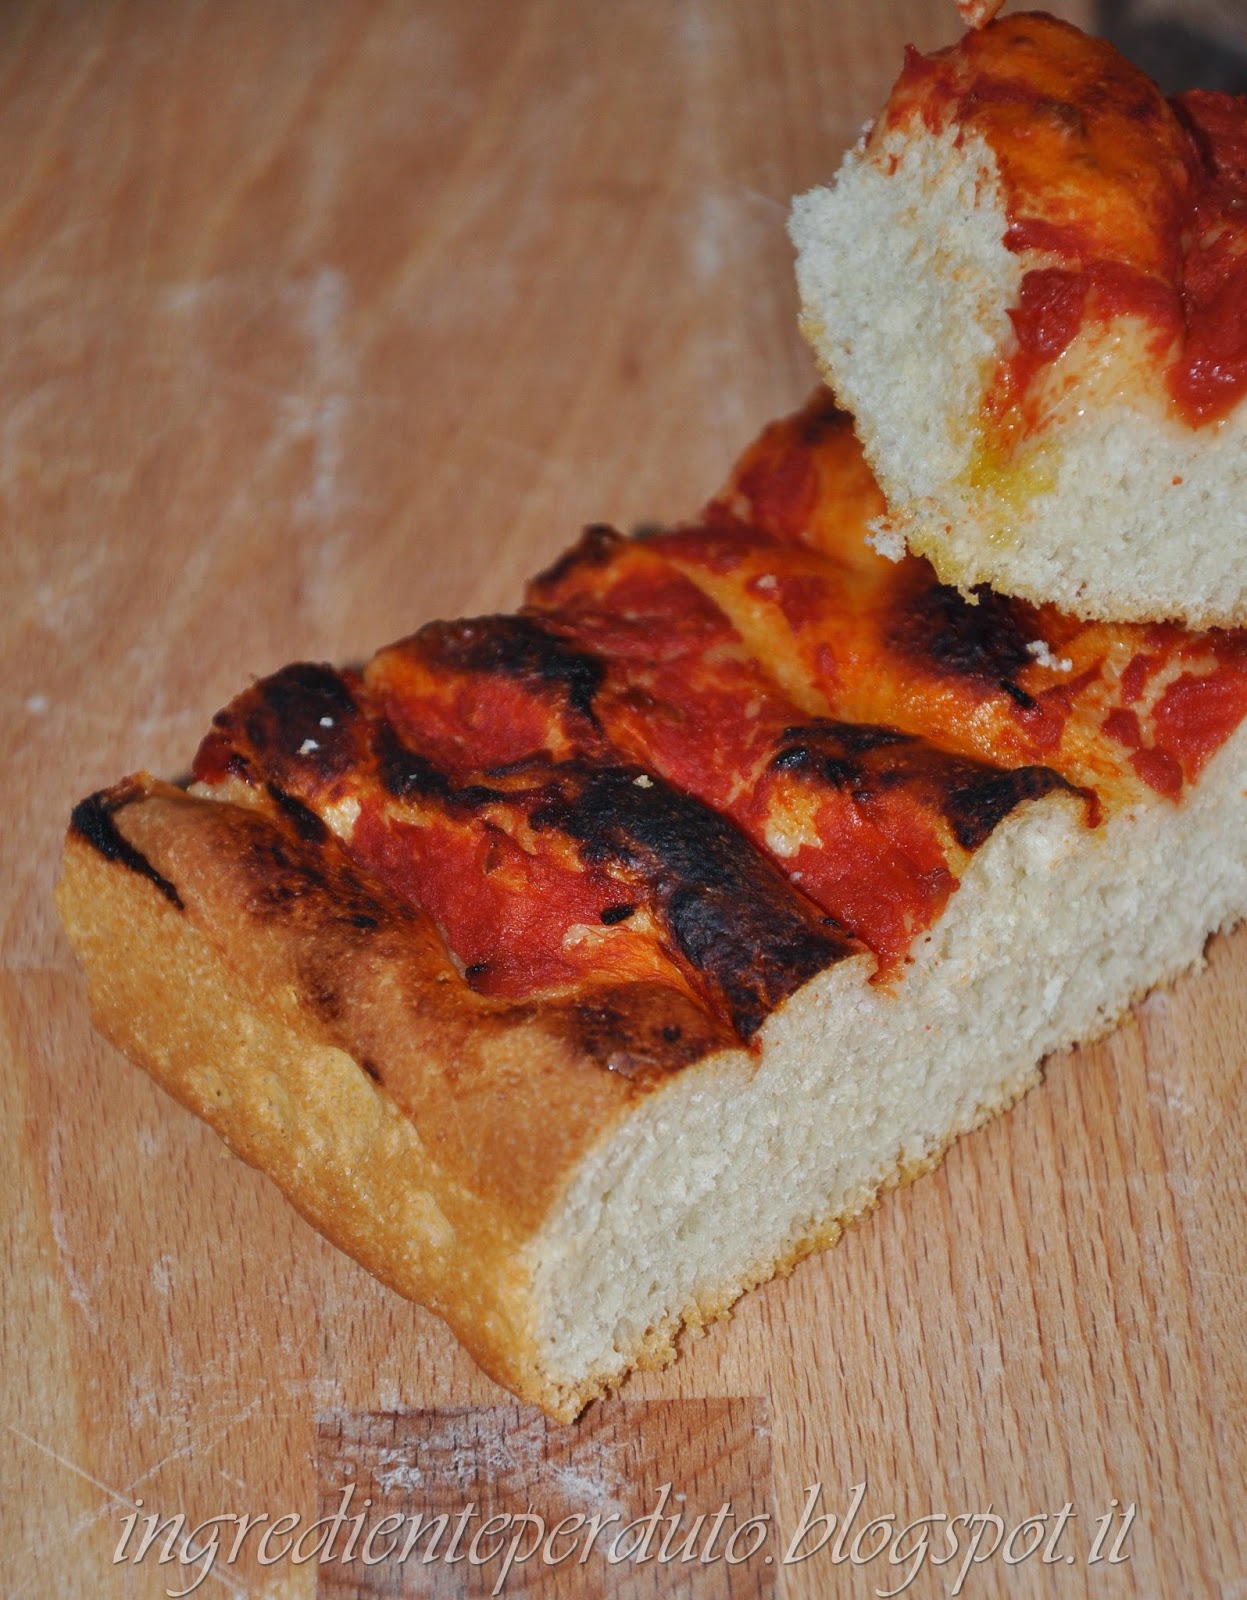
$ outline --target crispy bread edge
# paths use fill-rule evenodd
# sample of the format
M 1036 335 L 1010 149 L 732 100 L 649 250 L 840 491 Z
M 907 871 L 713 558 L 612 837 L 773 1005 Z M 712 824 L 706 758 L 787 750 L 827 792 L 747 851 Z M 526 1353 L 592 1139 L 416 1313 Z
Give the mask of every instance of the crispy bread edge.
M 541 1372 L 532 1337 L 531 1270 L 525 1247 L 557 1198 L 579 1155 L 605 1135 L 636 1094 L 613 1075 L 567 1058 L 566 1050 L 525 1021 L 435 1015 L 442 994 L 428 994 L 428 1025 L 445 1043 L 444 1059 L 412 1063 L 410 1049 L 377 1065 L 362 1048 L 344 1048 L 344 1037 L 395 1034 L 412 1020 L 404 988 L 411 949 L 370 951 L 372 989 L 358 998 L 357 1014 L 328 1024 L 297 983 L 281 982 L 271 944 L 295 971 L 316 955 L 316 917 L 293 929 L 282 918 L 269 925 L 240 899 L 240 861 L 230 844 L 230 806 L 192 799 L 142 776 L 117 819 L 124 838 L 144 842 L 128 859 L 106 853 L 71 827 L 55 901 L 87 978 L 91 1015 L 99 1031 L 219 1134 L 231 1151 L 272 1178 L 306 1221 L 389 1286 L 441 1316 L 484 1371 L 521 1397 L 567 1421 L 584 1402 L 565 1394 Z M 546 1140 L 527 1143 L 542 1152 L 541 1171 L 507 1170 L 516 1130 L 489 1126 L 490 1106 L 506 1092 L 506 1068 L 518 1064 L 529 1078 L 528 1110 L 550 1128 Z M 466 1165 L 446 1126 L 463 1118 L 468 1146 L 481 1133 L 489 1165 Z M 465 1079 L 491 1081 L 488 1101 L 456 1104 L 452 1078 L 471 1060 Z M 205 877 L 235 901 L 236 916 L 201 893 Z M 510 1203 L 516 1188 L 526 1192 L 527 1205 Z M 420 1114 L 440 1102 L 442 1117 Z

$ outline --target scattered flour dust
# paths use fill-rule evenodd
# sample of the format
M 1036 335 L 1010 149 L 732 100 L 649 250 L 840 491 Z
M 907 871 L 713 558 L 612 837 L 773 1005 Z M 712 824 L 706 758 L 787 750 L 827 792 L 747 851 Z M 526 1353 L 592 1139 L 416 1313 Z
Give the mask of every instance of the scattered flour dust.
M 539 1487 L 566 1504 L 570 1512 L 626 1517 L 631 1477 L 625 1443 L 588 1435 L 570 1441 L 553 1432 L 545 1417 L 521 1417 L 507 1407 L 468 1412 L 451 1411 L 430 1417 L 406 1447 L 387 1446 L 376 1456 L 373 1474 L 376 1487 L 386 1494 L 402 1494 L 433 1486 L 485 1484 L 505 1495 L 536 1500 Z

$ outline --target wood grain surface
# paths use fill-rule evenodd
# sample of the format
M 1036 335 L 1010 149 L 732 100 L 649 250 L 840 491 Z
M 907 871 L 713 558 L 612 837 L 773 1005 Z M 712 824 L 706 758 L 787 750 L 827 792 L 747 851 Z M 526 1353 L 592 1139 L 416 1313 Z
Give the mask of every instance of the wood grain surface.
M 326 1563 L 320 1591 L 325 1598 L 381 1595 L 441 1600 L 492 1593 L 514 1538 L 515 1551 L 503 1592 L 540 1593 L 554 1600 L 595 1600 L 605 1592 L 626 1600 L 656 1600 L 674 1591 L 684 1600 L 772 1600 L 780 1568 L 759 1543 L 755 1560 L 747 1555 L 768 1525 L 736 1529 L 728 1512 L 715 1533 L 714 1517 L 725 1506 L 772 1519 L 769 1405 L 761 1396 L 641 1400 L 613 1398 L 593 1408 L 576 1427 L 560 1426 L 532 1408 L 515 1405 L 445 1408 L 398 1414 L 329 1414 L 318 1427 L 321 1518 L 343 1509 L 342 1484 L 353 1486 L 348 1512 L 371 1500 L 370 1530 L 387 1514 L 396 1520 L 388 1538 L 408 1535 L 397 1523 L 417 1508 L 425 1516 L 408 1560 L 384 1562 L 387 1534 L 364 1535 L 351 1562 Z M 487 1514 L 541 1519 L 480 1537 L 472 1566 L 472 1540 L 483 1534 Z M 478 1508 L 465 1522 L 459 1561 L 445 1560 L 467 1507 Z M 501 1534 L 503 1547 L 491 1562 L 482 1559 Z M 595 1515 L 601 1520 L 597 1535 L 579 1525 Z M 652 1538 L 646 1544 L 646 1518 L 657 1514 Z
M 211 714 L 249 678 L 293 658 L 352 660 L 430 618 L 513 605 L 523 578 L 596 519 L 627 527 L 693 510 L 764 420 L 801 402 L 814 373 L 799 337 L 784 210 L 790 194 L 826 176 L 890 83 L 906 39 L 928 47 L 955 34 L 951 7 L 926 0 L 342 0 L 216 0 L 46 5 L 10 0 L 0 11 L 0 433 L 3 775 L 3 1383 L 0 1389 L 0 1594 L 16 1597 L 149 1597 L 187 1586 L 186 1569 L 112 1558 L 130 1514 L 316 1518 L 350 1439 L 375 1484 L 368 1440 L 401 1438 L 411 1498 L 441 1505 L 472 1487 L 540 1500 L 549 1471 L 502 1485 L 479 1432 L 530 1428 L 429 1315 L 391 1295 L 312 1233 L 273 1190 L 90 1032 L 81 982 L 49 901 L 60 836 L 73 799 L 130 769 L 182 773 Z M 1247 1595 L 1246 1193 L 1247 936 L 1215 941 L 1207 970 L 1150 999 L 1105 1043 L 1050 1063 L 1045 1086 L 794 1277 L 755 1293 L 666 1373 L 639 1378 L 580 1425 L 584 1441 L 608 1429 L 699 1512 L 730 1482 L 738 1515 L 774 1510 L 769 1553 L 696 1590 L 676 1569 L 601 1569 L 586 1593 L 869 1595 L 896 1589 L 908 1568 L 833 1550 L 781 1561 L 816 1484 L 818 1514 L 845 1511 L 864 1482 L 859 1521 L 996 1512 L 1010 1525 L 1073 1508 L 1057 1560 L 982 1561 L 964 1579 L 968 1596 Z M 489 1592 L 479 1577 L 366 1588 L 317 1563 L 263 1562 L 253 1540 L 194 1592 L 278 1596 Z M 1086 1559 L 1111 1502 L 1137 1509 L 1117 1564 Z M 765 1444 L 715 1445 L 713 1402 L 766 1422 Z M 430 1418 L 488 1417 L 458 1450 L 430 1451 Z M 960 1564 L 930 1560 L 904 1593 L 951 1594 Z M 532 1562 L 512 1571 L 505 1593 L 545 1592 Z M 537 1451 L 564 1468 L 582 1443 Z

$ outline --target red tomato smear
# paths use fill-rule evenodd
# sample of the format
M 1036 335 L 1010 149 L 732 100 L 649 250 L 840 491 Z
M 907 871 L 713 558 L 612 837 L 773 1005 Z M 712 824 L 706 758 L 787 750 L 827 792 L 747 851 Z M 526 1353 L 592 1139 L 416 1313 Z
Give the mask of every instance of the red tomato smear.
M 1193 783 L 1209 759 L 1247 716 L 1247 676 L 1236 663 L 1224 662 L 1209 674 L 1184 673 L 1165 688 L 1151 711 L 1153 736 L 1150 748 L 1144 749 L 1144 734 L 1137 713 L 1124 707 L 1109 712 L 1102 724 L 1105 733 L 1135 752 L 1130 764 L 1145 782 L 1164 795 L 1176 798 L 1185 782 Z M 1154 672 L 1156 658 L 1136 656 L 1127 671 L 1145 663 Z M 1137 700 L 1146 675 L 1140 670 L 1132 687 L 1139 691 L 1130 697 Z
M 988 403 L 988 415 L 1001 416 L 1012 406 L 1023 405 L 1039 373 L 1063 354 L 1087 319 L 1105 324 L 1118 316 L 1134 314 L 1151 324 L 1150 346 L 1160 358 L 1183 333 L 1182 307 L 1178 296 L 1164 283 L 1113 262 L 1093 261 L 1078 269 L 1046 268 L 1027 273 L 1021 283 L 1018 306 L 1009 313 L 1016 336 L 1016 350 L 999 370 Z M 1044 229 L 1045 242 L 1037 247 L 1061 253 L 1061 230 Z M 1020 229 L 1011 231 L 1005 242 L 1012 248 L 1022 249 Z
M 915 936 L 933 923 L 957 884 L 932 825 L 931 815 L 907 803 L 902 792 L 886 792 L 867 798 L 833 791 L 815 805 L 814 823 L 819 845 L 800 845 L 794 854 L 778 858 L 782 868 L 796 879 L 800 889 L 833 914 L 875 953 L 886 973 L 904 959 Z M 808 785 L 792 785 L 791 775 L 771 773 L 760 783 L 737 821 L 760 842 L 766 839 L 768 818 L 774 810 L 783 815 L 789 788 L 789 803 L 808 804 Z
M 791 538 L 798 538 L 801 530 L 809 521 L 815 508 L 819 485 L 811 455 L 801 452 L 786 452 L 777 456 L 766 454 L 747 467 L 737 479 L 737 490 L 749 501 L 751 518 L 757 525 L 781 535 L 791 529 Z
M 663 557 L 678 561 L 685 560 L 704 567 L 708 571 L 719 575 L 733 572 L 744 559 L 761 547 L 778 543 L 766 533 L 753 526 L 724 520 L 710 529 L 701 525 L 674 529 L 659 536 L 652 544 Z
M 405 739 L 450 774 L 500 767 L 542 753 L 558 753 L 565 740 L 556 708 L 520 683 L 497 674 L 475 674 L 470 678 L 439 678 L 426 672 L 403 673 L 387 658 L 384 675 L 370 684 L 379 708 Z
M 1013 317 L 1017 349 L 1000 367 L 987 416 L 1000 419 L 1024 402 L 1040 373 L 1066 350 L 1082 326 L 1134 314 L 1152 325 L 1174 411 L 1192 428 L 1226 417 L 1247 392 L 1247 98 L 1197 90 L 1166 101 L 1154 84 L 1107 45 L 1050 18 L 1021 15 L 1005 18 L 930 58 L 909 51 L 882 127 L 894 127 L 916 114 L 935 132 L 949 119 L 986 137 L 997 157 L 1009 219 L 1008 248 L 1057 257 L 1025 275 Z
M 778 773 L 765 767 L 788 728 L 801 726 L 800 709 L 772 698 L 756 720 L 741 716 L 745 688 L 723 694 L 703 690 L 687 676 L 678 681 L 654 682 L 651 698 L 638 716 L 628 715 L 626 691 L 603 702 L 603 714 L 610 737 L 672 783 L 726 813 L 813 900 L 871 948 L 885 968 L 902 959 L 915 935 L 934 921 L 956 881 L 947 866 L 937 830 L 938 812 L 901 817 L 901 796 L 891 796 L 891 804 L 832 789 L 815 771 Z M 778 853 L 772 842 L 773 824 L 809 815 L 818 843 L 800 846 L 795 856 Z
M 1158 749 L 1136 751 L 1130 758 L 1130 764 L 1142 781 L 1162 795 L 1175 800 L 1180 797 L 1183 781 L 1182 769 L 1176 759 L 1166 751 Z
M 1105 732 L 1119 743 L 1132 750 L 1137 750 L 1142 747 L 1143 737 L 1138 717 L 1132 709 L 1116 709 L 1106 716 L 1102 725 Z
M 1071 716 L 1088 689 L 1102 678 L 1102 663 L 1097 661 L 1084 671 L 1065 680 L 1051 685 L 1034 697 L 1034 704 L 1032 708 L 1017 707 L 1014 714 L 1020 727 L 1024 729 L 1034 756 L 1055 758 Z
M 617 563 L 607 578 L 595 573 L 596 584 L 582 597 L 573 595 L 553 615 L 542 612 L 542 619 L 599 655 L 639 661 L 671 661 L 718 646 L 739 646 L 737 636 L 720 608 L 689 579 L 650 553 L 650 546 L 629 547 L 627 563 Z
M 1184 674 L 1166 688 L 1152 711 L 1157 747 L 1176 758 L 1187 781 L 1193 781 L 1210 757 L 1229 737 L 1247 714 L 1247 675 L 1222 669 L 1207 675 Z
M 601 926 L 602 911 L 631 901 L 627 889 L 600 871 L 568 864 L 553 847 L 530 854 L 501 828 L 478 818 L 463 820 L 433 816 L 420 825 L 395 822 L 377 802 L 364 804 L 355 826 L 350 847 L 352 855 L 378 873 L 396 892 L 423 908 L 439 926 L 474 988 L 487 994 L 510 999 L 573 985 L 590 970 L 596 975 L 616 969 L 628 978 L 659 977 L 687 991 L 673 963 L 664 959 L 651 940 L 631 937 L 625 924 L 615 928 L 606 943 L 563 948 L 564 935 L 575 925 Z
M 813 574 L 788 573 L 777 575 L 773 595 L 782 613 L 791 628 L 797 632 L 828 617 L 834 599 L 827 579 Z
M 1122 674 L 1120 687 L 1123 701 L 1126 706 L 1135 704 L 1141 697 L 1149 680 L 1163 664 L 1163 659 L 1160 655 L 1140 653 L 1132 657 Z
M 559 593 L 559 608 L 543 616 L 549 626 L 606 661 L 606 676 L 594 708 L 611 743 L 663 778 L 728 815 L 811 898 L 871 948 L 886 969 L 901 960 L 916 934 L 934 922 L 956 881 L 946 862 L 938 807 L 906 796 L 904 782 L 889 790 L 839 789 L 820 775 L 816 757 L 806 769 L 775 771 L 770 764 L 780 749 L 798 739 L 808 718 L 747 655 L 728 620 L 689 579 L 664 577 L 649 590 L 656 597 L 647 613 L 642 611 L 647 578 L 654 570 L 654 547 L 623 547 L 614 566 L 584 575 L 589 593 Z M 785 857 L 771 846 L 775 822 L 782 836 L 786 819 L 794 830 L 811 823 L 819 841 Z M 690 535 L 662 539 L 662 552 L 702 557 L 709 546 Z
M 829 702 L 834 705 L 843 692 L 844 680 L 834 648 L 829 643 L 821 642 L 816 645 L 813 653 L 814 681 L 818 683 Z
M 1229 413 L 1247 388 L 1247 102 L 1241 97 L 1195 90 L 1173 100 L 1176 115 L 1186 124 L 1201 155 L 1200 174 L 1187 226 L 1193 238 L 1184 260 L 1183 297 L 1186 316 L 1186 342 L 1183 358 L 1172 370 L 1171 385 L 1179 406 L 1191 421 L 1212 421 Z

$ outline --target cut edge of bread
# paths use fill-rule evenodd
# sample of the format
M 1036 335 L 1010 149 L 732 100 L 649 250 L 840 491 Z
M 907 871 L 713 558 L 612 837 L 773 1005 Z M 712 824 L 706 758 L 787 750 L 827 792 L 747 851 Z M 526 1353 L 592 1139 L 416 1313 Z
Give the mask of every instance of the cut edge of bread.
M 935 133 L 916 119 L 849 153 L 832 187 L 816 189 L 794 201 L 790 230 L 796 249 L 803 328 L 827 380 L 855 416 L 863 447 L 888 500 L 888 516 L 875 532 L 879 549 L 896 557 L 907 547 L 931 560 L 942 580 L 968 592 L 981 584 L 1087 617 L 1119 621 L 1177 619 L 1192 627 L 1235 626 L 1247 619 L 1247 403 L 1221 422 L 1192 429 L 1171 413 L 1160 358 L 1148 349 L 1149 329 L 1132 316 L 1085 329 L 1046 374 L 1035 397 L 1037 424 L 1015 449 L 992 443 L 979 421 L 999 360 L 1017 346 L 1010 319 L 1026 267 L 1044 263 L 1005 248 L 1008 219 L 995 153 L 980 135 L 952 124 Z
M 834 1240 L 888 1188 L 929 1169 L 956 1138 L 1005 1108 L 1037 1081 L 1043 1056 L 1107 1031 L 1137 996 L 1199 962 L 1207 936 L 1247 913 L 1247 728 L 1238 730 L 1180 805 L 1147 796 L 1089 830 L 1081 802 L 1058 794 L 1028 804 L 1001 825 L 974 858 L 942 919 L 922 938 L 894 992 L 870 983 L 866 961 L 843 962 L 796 993 L 764 1025 L 760 1055 L 731 1050 L 700 1060 L 603 1121 L 534 1227 L 517 1230 L 505 1209 L 477 1199 L 482 1219 L 464 1232 L 447 1213 L 435 1147 L 345 1049 L 332 1047 L 279 996 L 264 1004 L 238 978 L 247 951 L 227 948 L 179 914 L 154 884 L 71 835 L 58 894 L 65 923 L 88 973 L 93 1013 L 103 1032 L 215 1129 L 241 1157 L 269 1174 L 309 1222 L 387 1283 L 441 1315 L 482 1368 L 519 1395 L 566 1421 L 637 1367 L 660 1366 L 674 1356 L 678 1331 L 724 1316 L 739 1295 Z

